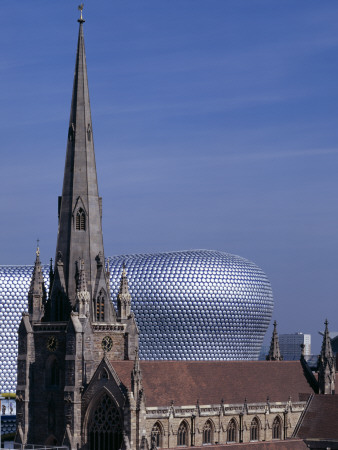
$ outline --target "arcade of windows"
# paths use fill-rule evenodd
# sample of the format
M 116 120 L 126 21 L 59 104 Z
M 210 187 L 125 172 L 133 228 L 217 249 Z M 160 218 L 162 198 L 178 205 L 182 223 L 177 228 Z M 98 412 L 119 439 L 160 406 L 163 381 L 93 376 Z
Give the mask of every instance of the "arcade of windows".
M 151 444 L 152 448 L 163 448 L 163 442 L 164 430 L 161 422 L 157 421 L 152 427 L 151 436 Z M 184 419 L 180 424 L 177 433 L 177 446 L 189 446 L 189 425 Z M 213 423 L 209 418 L 203 426 L 202 433 L 203 445 L 213 444 L 215 443 L 214 436 L 214 432 L 215 428 Z M 234 417 L 229 422 L 226 431 L 226 439 L 228 443 L 239 442 L 239 426 Z M 250 423 L 250 441 L 260 441 L 260 420 L 255 416 Z M 272 439 L 281 439 L 282 433 L 282 422 L 279 416 L 276 416 L 272 425 Z

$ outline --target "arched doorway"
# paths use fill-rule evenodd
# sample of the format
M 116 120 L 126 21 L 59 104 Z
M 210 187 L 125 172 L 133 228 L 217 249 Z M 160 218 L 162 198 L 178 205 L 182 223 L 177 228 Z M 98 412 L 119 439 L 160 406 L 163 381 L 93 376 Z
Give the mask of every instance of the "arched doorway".
M 104 394 L 101 398 L 91 416 L 88 427 L 89 447 L 90 450 L 119 450 L 122 442 L 122 424 L 120 415 L 117 406 L 111 397 L 106 394 Z
M 45 445 L 48 446 L 57 446 L 58 444 L 58 442 L 54 435 L 50 435 L 45 442 Z

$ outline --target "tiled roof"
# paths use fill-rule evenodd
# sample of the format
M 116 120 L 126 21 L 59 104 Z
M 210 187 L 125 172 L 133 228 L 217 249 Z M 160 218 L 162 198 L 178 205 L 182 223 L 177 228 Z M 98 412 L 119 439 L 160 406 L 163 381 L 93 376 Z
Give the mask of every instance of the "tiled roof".
M 303 450 L 307 449 L 307 446 L 302 439 L 289 439 L 287 440 L 277 440 L 265 442 L 261 441 L 259 442 L 243 443 L 220 445 L 209 445 L 201 447 L 194 447 L 194 450 L 205 450 L 206 448 L 209 450 L 266 450 Z M 171 450 L 182 450 L 182 446 Z
M 246 398 L 248 403 L 265 402 L 269 396 L 270 402 L 286 402 L 291 397 L 293 402 L 306 400 L 313 391 L 306 380 L 300 362 L 288 361 L 140 361 L 142 380 L 147 406 L 168 406 L 173 401 L 175 406 L 188 405 L 195 405 L 198 401 L 200 405 L 215 404 L 221 404 L 222 398 L 225 404 L 243 403 Z M 123 384 L 130 389 L 130 376 L 133 366 L 133 361 L 110 361 Z
M 307 408 L 305 414 L 298 430 L 297 437 L 305 439 L 338 439 L 338 395 L 314 395 Z

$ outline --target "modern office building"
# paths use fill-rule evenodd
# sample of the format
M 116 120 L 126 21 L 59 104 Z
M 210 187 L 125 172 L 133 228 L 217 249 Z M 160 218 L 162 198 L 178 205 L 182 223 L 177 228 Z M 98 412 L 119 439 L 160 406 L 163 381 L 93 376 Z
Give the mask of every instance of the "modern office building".
M 290 361 L 295 360 L 299 360 L 301 355 L 301 345 L 304 344 L 304 353 L 305 357 L 312 355 L 311 354 L 311 335 L 302 333 L 300 332 L 290 334 L 279 334 L 279 343 L 281 355 L 282 355 L 284 360 L 288 360 Z

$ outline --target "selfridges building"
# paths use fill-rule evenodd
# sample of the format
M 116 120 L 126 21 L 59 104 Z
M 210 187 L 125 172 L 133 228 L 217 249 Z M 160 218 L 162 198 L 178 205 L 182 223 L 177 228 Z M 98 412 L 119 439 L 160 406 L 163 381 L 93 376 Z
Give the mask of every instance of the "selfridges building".
M 212 360 L 244 360 L 257 359 L 264 336 L 272 315 L 273 301 L 271 286 L 265 274 L 253 263 L 241 257 L 218 251 L 202 250 L 184 251 L 152 254 L 122 255 L 108 258 L 112 301 L 116 302 L 123 265 L 125 262 L 132 302 L 132 306 L 140 332 L 140 355 L 141 359 Z M 0 354 L 0 392 L 14 392 L 16 384 L 17 344 L 17 332 L 23 311 L 27 311 L 27 295 L 34 266 L 0 266 L 0 321 L 1 331 Z M 49 267 L 44 265 L 44 276 L 47 292 L 49 284 Z

